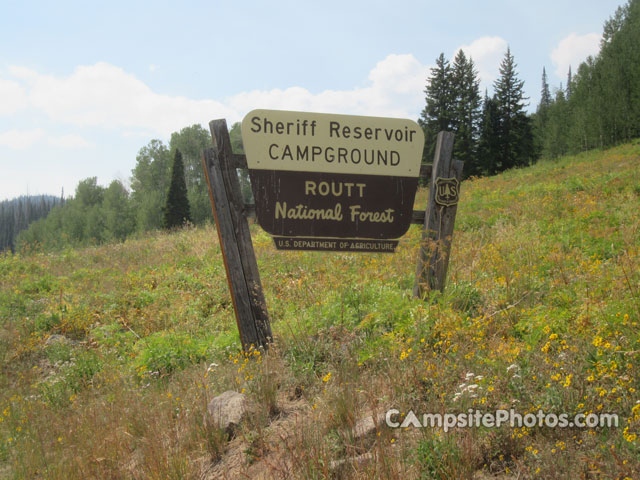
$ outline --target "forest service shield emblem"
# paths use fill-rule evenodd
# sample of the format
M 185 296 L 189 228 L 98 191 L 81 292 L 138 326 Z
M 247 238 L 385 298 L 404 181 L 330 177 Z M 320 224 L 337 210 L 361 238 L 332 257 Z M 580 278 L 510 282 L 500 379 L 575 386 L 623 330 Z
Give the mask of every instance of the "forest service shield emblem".
M 456 178 L 437 178 L 435 182 L 435 202 L 442 206 L 452 206 L 458 204 L 459 182 Z

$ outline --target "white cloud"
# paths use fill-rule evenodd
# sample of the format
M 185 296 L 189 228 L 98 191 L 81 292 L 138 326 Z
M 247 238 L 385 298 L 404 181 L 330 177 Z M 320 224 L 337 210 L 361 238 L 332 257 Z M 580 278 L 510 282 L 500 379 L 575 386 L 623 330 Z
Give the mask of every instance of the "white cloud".
M 28 97 L 30 105 L 44 112 L 55 121 L 81 126 L 97 126 L 109 128 L 135 128 L 148 129 L 166 135 L 189 124 L 206 122 L 211 115 L 228 116 L 234 113 L 221 103 L 213 100 L 194 100 L 183 97 L 172 97 L 156 93 L 134 76 L 115 66 L 102 62 L 93 65 L 77 67 L 69 77 L 58 77 L 50 75 L 30 75 L 29 71 L 20 67 L 13 67 L 12 72 L 28 80 Z
M 26 96 L 25 91 L 21 85 L 17 82 L 0 78 L 0 115 L 7 115 L 12 114 L 26 106 Z
M 426 79 L 429 74 L 429 67 L 421 64 L 413 55 L 409 54 L 398 55 L 392 54 L 376 64 L 375 68 L 371 71 L 368 78 L 372 83 L 373 87 L 383 91 L 394 92 L 397 94 L 415 94 L 416 89 L 422 97 L 422 91 L 425 87 Z
M 72 134 L 59 136 L 49 135 L 40 127 L 35 129 L 11 129 L 4 132 L 0 132 L 0 145 L 15 150 L 24 150 L 29 148 L 42 141 L 51 146 L 67 149 L 75 149 L 92 147 L 94 145 L 79 135 Z
M 19 79 L 27 81 L 33 81 L 38 78 L 39 74 L 35 71 L 26 67 L 20 66 L 9 66 L 8 70 L 13 76 Z
M 132 135 L 139 131 L 168 136 L 172 132 L 192 123 L 205 124 L 213 118 L 226 118 L 230 123 L 241 120 L 246 113 L 255 108 L 267 108 L 416 118 L 423 100 L 423 89 L 430 69 L 413 56 L 414 55 L 390 55 L 376 64 L 369 74 L 367 86 L 341 90 L 329 90 L 313 93 L 303 87 L 293 86 L 285 89 L 259 90 L 239 93 L 223 100 L 205 99 L 197 100 L 179 96 L 164 95 L 156 92 L 133 75 L 116 66 L 102 62 L 88 66 L 78 66 L 70 76 L 59 76 L 40 74 L 24 67 L 12 66 L 9 71 L 23 82 L 15 85 L 25 90 L 29 105 L 43 112 L 56 122 L 85 127 L 94 126 L 123 130 L 123 134 Z M 75 139 L 55 140 L 55 144 L 75 147 L 87 145 Z
M 88 148 L 94 145 L 82 137 L 78 135 L 70 134 L 71 135 L 55 136 L 50 136 L 46 139 L 49 145 L 61 148 L 71 149 L 75 149 Z
M 601 39 L 601 35 L 594 33 L 583 35 L 578 35 L 572 32 L 570 35 L 561 40 L 551 53 L 551 58 L 552 62 L 556 68 L 555 73 L 561 78 L 567 75 L 570 66 L 572 66 L 574 73 L 580 64 L 590 55 L 594 56 L 598 53 Z
M 42 138 L 44 137 L 45 133 L 42 129 L 38 128 L 39 129 L 23 130 L 11 129 L 7 131 L 0 133 L 0 146 L 4 146 L 14 150 L 22 150 L 30 147 Z
M 418 116 L 420 106 L 423 101 L 423 91 L 430 68 L 422 64 L 411 54 L 399 55 L 391 54 L 377 64 L 368 75 L 369 84 L 365 87 L 360 87 L 347 90 L 328 90 L 315 94 L 301 87 L 292 87 L 285 90 L 254 91 L 240 93 L 228 99 L 229 106 L 234 110 L 243 114 L 254 108 L 266 108 L 369 115 L 413 118 Z
M 507 41 L 500 37 L 490 37 L 486 36 L 475 40 L 469 45 L 463 45 L 456 49 L 454 53 L 454 58 L 459 50 L 463 50 L 466 55 L 472 58 L 478 71 L 478 77 L 480 80 L 483 88 L 489 88 L 498 77 L 500 64 L 508 47 Z

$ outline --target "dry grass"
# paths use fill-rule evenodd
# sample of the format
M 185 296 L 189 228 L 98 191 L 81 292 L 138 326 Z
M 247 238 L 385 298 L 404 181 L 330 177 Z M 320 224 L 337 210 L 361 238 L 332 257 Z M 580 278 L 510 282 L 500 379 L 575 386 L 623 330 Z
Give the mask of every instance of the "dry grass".
M 129 240 L 125 243 L 49 254 L 34 252 L 0 258 L 0 477 L 61 479 L 86 478 L 396 478 L 537 478 L 632 479 L 640 477 L 640 377 L 640 284 L 639 147 L 637 143 L 602 152 L 594 152 L 463 184 L 446 293 L 421 301 L 410 298 L 420 230 L 412 226 L 395 255 L 277 252 L 266 234 L 254 227 L 254 243 L 277 343 L 267 352 L 241 353 L 216 235 L 210 227 Z M 538 428 L 400 429 L 379 428 L 370 438 L 357 438 L 351 431 L 361 417 L 392 408 L 424 414 L 514 408 L 517 412 L 578 413 L 617 412 L 619 428 L 569 429 Z M 242 391 L 252 400 L 248 418 L 233 440 L 204 420 L 208 400 L 227 389 Z M 334 466 L 346 458 L 360 459 Z M 423 190 L 416 203 L 426 202 Z

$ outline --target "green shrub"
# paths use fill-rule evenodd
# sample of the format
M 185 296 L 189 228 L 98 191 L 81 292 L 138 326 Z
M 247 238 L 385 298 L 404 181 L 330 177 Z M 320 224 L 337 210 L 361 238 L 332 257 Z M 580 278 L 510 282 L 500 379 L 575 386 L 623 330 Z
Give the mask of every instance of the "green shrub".
M 139 375 L 155 374 L 161 377 L 168 375 L 177 370 L 181 370 L 190 365 L 205 360 L 208 347 L 208 342 L 196 339 L 186 333 L 170 331 L 168 332 L 157 332 L 137 342 L 134 348 L 138 353 L 134 363 Z

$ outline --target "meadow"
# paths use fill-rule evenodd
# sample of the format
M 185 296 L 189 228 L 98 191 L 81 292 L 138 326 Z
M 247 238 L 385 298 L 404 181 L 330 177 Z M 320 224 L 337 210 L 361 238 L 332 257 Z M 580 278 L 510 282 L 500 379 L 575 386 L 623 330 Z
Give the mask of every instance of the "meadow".
M 359 254 L 276 251 L 268 235 L 252 224 L 253 240 L 274 334 L 274 345 L 267 351 L 242 352 L 216 232 L 212 226 L 149 235 L 99 247 L 51 252 L 29 251 L 0 255 L 0 479 L 369 478 L 421 479 L 498 478 L 639 479 L 640 470 L 640 141 L 603 151 L 593 151 L 462 183 L 446 289 L 422 299 L 411 298 L 421 228 L 413 225 L 394 254 Z M 514 408 L 518 413 L 618 414 L 619 426 L 598 428 L 501 427 L 459 428 L 378 428 L 371 439 L 355 439 L 352 428 L 361 417 L 393 408 L 405 413 L 453 413 Z M 204 419 L 208 400 L 228 389 L 245 393 L 252 402 L 245 422 L 232 440 Z M 419 191 L 415 208 L 425 208 L 426 190 Z M 344 458 L 362 459 L 335 466 Z

